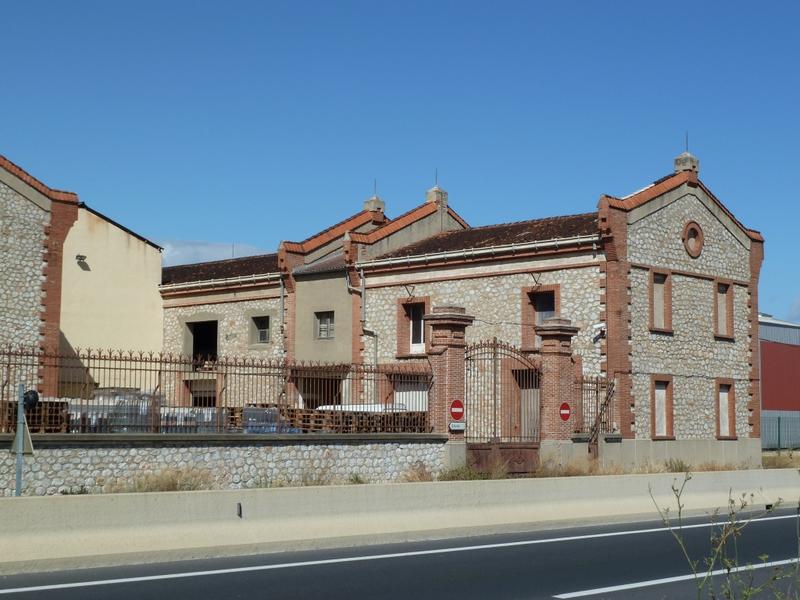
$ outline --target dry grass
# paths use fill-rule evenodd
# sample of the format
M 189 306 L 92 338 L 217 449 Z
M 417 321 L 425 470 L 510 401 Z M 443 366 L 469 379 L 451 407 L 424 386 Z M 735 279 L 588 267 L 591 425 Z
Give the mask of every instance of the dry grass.
M 495 463 L 488 473 L 481 472 L 468 465 L 447 470 L 440 473 L 436 480 L 440 481 L 457 481 L 480 480 L 496 480 L 508 478 L 508 471 L 505 463 Z
M 161 492 L 207 490 L 215 488 L 213 477 L 209 471 L 197 469 L 167 469 L 159 472 L 148 473 L 127 481 L 118 481 L 106 487 L 106 492 L 114 493 Z
M 800 468 L 800 456 L 796 455 L 791 451 L 786 452 L 788 453 L 777 453 L 771 452 L 762 454 L 762 466 L 767 469 L 790 468 Z
M 397 481 L 410 483 L 419 482 L 429 482 L 434 480 L 432 473 L 425 464 L 420 461 L 416 461 L 406 472 L 404 472 Z

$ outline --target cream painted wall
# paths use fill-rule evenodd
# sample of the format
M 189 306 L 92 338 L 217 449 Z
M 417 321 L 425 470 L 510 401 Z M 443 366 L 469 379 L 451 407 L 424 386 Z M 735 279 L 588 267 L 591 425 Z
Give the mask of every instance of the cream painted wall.
M 81 207 L 77 220 L 69 232 L 64 243 L 61 312 L 62 351 L 78 347 L 157 351 L 162 350 L 162 303 L 158 288 L 161 276 L 161 252 L 157 249 L 86 209 Z M 76 255 L 86 255 L 84 268 L 77 263 Z
M 295 351 L 297 360 L 348 363 L 352 362 L 352 335 L 353 315 L 352 300 L 346 286 L 344 272 L 297 279 L 296 284 Z M 315 312 L 334 311 L 335 335 L 333 339 L 316 340 L 315 329 Z

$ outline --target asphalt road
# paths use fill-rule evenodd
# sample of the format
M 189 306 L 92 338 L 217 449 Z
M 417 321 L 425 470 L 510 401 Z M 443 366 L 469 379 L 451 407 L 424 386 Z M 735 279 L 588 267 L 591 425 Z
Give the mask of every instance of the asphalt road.
M 0 598 L 84 599 L 156 599 L 165 600 L 257 598 L 274 599 L 320 598 L 331 599 L 381 598 L 414 600 L 452 598 L 467 599 L 598 598 L 695 598 L 696 589 L 687 560 L 677 543 L 659 521 L 633 524 L 596 525 L 543 531 L 317 551 L 274 553 L 263 555 L 8 576 L 0 578 Z M 738 564 L 761 563 L 766 553 L 769 561 L 791 561 L 779 568 L 794 573 L 798 551 L 797 517 L 794 511 L 777 511 L 748 525 L 737 542 Z M 710 536 L 715 530 L 707 518 L 688 519 L 683 534 L 690 557 L 699 559 L 708 554 Z M 743 579 L 768 580 L 773 568 L 741 572 Z M 713 581 L 719 590 L 726 577 L 719 576 Z M 784 588 L 797 578 L 793 576 L 779 583 Z M 771 591 L 760 597 L 775 597 Z

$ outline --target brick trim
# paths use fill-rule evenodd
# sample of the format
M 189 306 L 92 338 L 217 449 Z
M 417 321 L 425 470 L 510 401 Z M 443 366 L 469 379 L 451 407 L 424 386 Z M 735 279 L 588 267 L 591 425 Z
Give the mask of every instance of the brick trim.
M 436 277 L 421 279 L 403 279 L 401 283 L 396 282 L 376 284 L 367 284 L 366 289 L 377 289 L 401 285 L 434 283 L 458 280 L 458 281 L 476 279 L 534 273 L 540 273 L 574 269 L 601 268 L 604 263 L 596 261 L 571 264 L 547 266 L 547 267 L 532 267 L 502 271 L 490 271 L 482 268 L 474 273 L 460 275 Z M 430 270 L 431 265 L 424 265 L 423 267 L 406 269 L 410 273 Z M 381 271 L 377 270 L 370 271 L 370 275 L 380 275 Z M 474 264 L 464 263 L 471 268 Z
M 650 428 L 652 440 L 674 440 L 674 412 L 673 389 L 673 376 L 662 374 L 652 374 L 650 384 Z M 656 436 L 655 402 L 655 389 L 658 382 L 667 382 L 665 405 L 666 436 Z
M 727 378 L 715 378 L 715 391 L 714 400 L 715 400 L 716 436 L 718 440 L 737 440 L 736 417 L 736 402 L 735 383 L 733 379 Z M 720 413 L 719 409 L 720 401 L 720 389 L 722 385 L 729 385 L 728 406 L 728 412 L 729 428 L 732 433 L 726 436 L 722 436 L 720 432 Z
M 734 285 L 732 281 L 724 279 L 714 279 L 713 284 L 713 335 L 717 340 L 734 341 Z M 726 305 L 726 332 L 719 331 L 718 324 L 718 287 L 724 284 L 727 288 L 725 301 Z
M 707 274 L 676 269 L 670 269 L 670 272 L 674 275 L 710 281 L 714 280 L 716 276 Z M 631 262 L 630 267 L 649 271 L 649 270 L 653 269 L 659 270 L 661 267 L 654 265 L 645 263 Z M 749 280 L 745 280 L 729 279 L 729 281 L 735 285 L 745 287 L 749 286 Z
M 411 353 L 410 336 L 410 324 L 409 307 L 413 304 L 423 304 L 424 309 L 422 314 L 429 314 L 431 311 L 431 303 L 430 296 L 423 296 L 421 297 L 409 297 L 397 299 L 397 308 L 396 313 L 397 317 L 396 338 L 396 358 L 400 359 L 405 358 L 418 358 L 423 357 L 430 351 L 431 345 L 431 326 L 424 322 L 425 351 L 418 353 Z
M 760 385 L 760 357 L 758 311 L 758 287 L 760 272 L 764 254 L 763 241 L 752 241 L 750 252 L 750 280 L 748 288 L 749 299 L 748 303 L 749 317 L 749 353 L 750 363 L 749 384 L 747 392 L 750 398 L 748 402 L 750 437 L 760 437 L 760 414 L 761 408 Z
M 553 292 L 554 296 L 554 307 L 556 316 L 560 316 L 561 312 L 561 301 L 560 284 L 543 285 L 526 287 L 521 288 L 521 349 L 524 351 L 531 351 L 540 350 L 535 346 L 536 330 L 536 312 L 533 306 L 532 300 L 532 296 L 538 293 Z
M 651 333 L 672 334 L 672 274 L 669 270 L 655 269 L 651 269 L 648 278 L 649 283 L 648 287 L 649 305 L 649 329 Z M 661 275 L 665 276 L 664 289 L 664 327 L 657 327 L 654 325 L 655 319 L 655 275 Z
M 601 197 L 598 206 L 598 220 L 602 238 L 602 248 L 606 261 L 604 268 L 604 293 L 600 293 L 601 315 L 606 323 L 605 362 L 601 364 L 601 369 L 605 370 L 608 378 L 615 381 L 615 400 L 618 406 L 618 413 L 620 420 L 620 432 L 623 437 L 630 439 L 634 437 L 635 418 L 634 407 L 635 400 L 632 394 L 631 361 L 631 314 L 630 269 L 627 252 L 627 238 L 628 232 L 627 215 L 625 211 L 611 205 L 609 198 Z

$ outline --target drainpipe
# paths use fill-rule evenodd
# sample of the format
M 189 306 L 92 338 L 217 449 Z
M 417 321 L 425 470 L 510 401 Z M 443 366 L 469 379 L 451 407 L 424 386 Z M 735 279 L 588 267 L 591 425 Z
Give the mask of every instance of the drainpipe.
M 283 351 L 284 355 L 286 354 L 285 331 L 284 325 L 285 317 L 285 286 L 282 274 L 279 276 L 280 294 L 280 303 L 279 307 L 280 317 L 280 330 L 282 338 L 283 347 Z
M 360 287 L 355 287 L 350 284 L 349 276 L 346 272 L 345 275 L 347 288 L 349 292 L 359 294 L 361 298 L 361 315 L 360 320 L 363 334 L 374 339 L 374 363 L 377 367 L 378 361 L 378 339 L 379 337 L 377 332 L 366 327 L 366 292 L 364 271 L 361 268 L 359 271 Z

